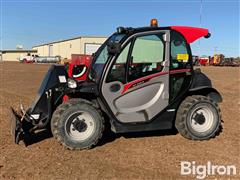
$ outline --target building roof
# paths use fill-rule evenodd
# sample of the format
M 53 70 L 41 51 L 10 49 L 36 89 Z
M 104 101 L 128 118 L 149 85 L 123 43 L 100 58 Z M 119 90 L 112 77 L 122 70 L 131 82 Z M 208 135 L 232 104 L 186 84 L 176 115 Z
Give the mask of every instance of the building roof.
M 75 37 L 67 39 L 55 41 L 53 41 L 46 43 L 41 44 L 33 46 L 33 48 L 36 47 L 47 45 L 49 45 L 55 43 L 63 42 L 71 40 L 79 39 L 84 38 L 108 38 L 105 36 L 77 36 L 79 37 Z
M 5 50 L 0 50 L 0 53 L 8 53 L 6 52 L 10 53 L 21 52 L 37 52 L 37 50 L 29 49 L 3 49 Z

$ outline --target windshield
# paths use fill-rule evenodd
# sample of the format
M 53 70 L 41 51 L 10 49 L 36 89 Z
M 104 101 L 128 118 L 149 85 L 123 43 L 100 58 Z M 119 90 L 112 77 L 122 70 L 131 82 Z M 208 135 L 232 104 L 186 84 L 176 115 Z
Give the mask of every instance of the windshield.
M 92 65 L 90 72 L 90 78 L 96 80 L 94 81 L 98 81 L 100 78 L 105 65 L 108 59 L 109 54 L 108 56 L 107 44 L 112 43 L 117 43 L 121 41 L 125 35 L 126 34 L 113 34 L 102 46 L 99 50 L 101 52 L 97 52 L 93 62 Z

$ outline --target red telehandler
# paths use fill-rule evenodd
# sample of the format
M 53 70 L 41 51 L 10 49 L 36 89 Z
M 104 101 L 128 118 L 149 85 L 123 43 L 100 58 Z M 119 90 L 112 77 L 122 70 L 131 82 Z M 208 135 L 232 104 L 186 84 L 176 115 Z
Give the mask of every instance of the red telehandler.
M 54 65 L 50 68 L 41 85 L 36 99 L 30 108 L 26 110 L 22 109 L 21 117 L 12 109 L 12 133 L 16 144 L 21 140 L 25 140 L 33 134 L 35 130 L 50 127 L 53 135 L 59 143 L 70 149 L 88 149 L 96 145 L 102 137 L 106 124 L 110 124 L 110 128 L 115 133 L 139 132 L 171 129 L 175 127 L 183 137 L 193 140 L 207 140 L 218 135 L 221 129 L 221 119 L 220 110 L 218 105 L 222 100 L 220 93 L 213 87 L 209 78 L 199 70 L 194 70 L 193 65 L 190 44 L 201 37 L 210 38 L 209 29 L 181 26 L 159 27 L 155 18 L 148 27 L 133 28 L 119 27 L 96 52 L 91 61 L 91 65 L 77 65 L 72 68 L 73 75 L 69 73 L 63 65 Z M 64 96 L 68 98 L 64 101 Z M 85 77 L 79 80 L 80 77 Z

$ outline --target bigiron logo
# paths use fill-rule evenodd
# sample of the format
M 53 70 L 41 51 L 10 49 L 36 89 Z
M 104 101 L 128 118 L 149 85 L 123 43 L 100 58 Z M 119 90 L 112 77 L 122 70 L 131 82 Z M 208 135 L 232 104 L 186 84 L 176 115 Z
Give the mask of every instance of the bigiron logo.
M 181 175 L 185 175 L 183 176 L 190 175 L 195 175 L 197 179 L 203 179 L 207 177 L 208 176 L 214 175 L 229 176 L 233 176 L 237 174 L 237 170 L 235 165 L 215 165 L 208 161 L 207 164 L 203 165 L 199 165 L 194 161 L 191 162 L 187 161 L 181 161 Z

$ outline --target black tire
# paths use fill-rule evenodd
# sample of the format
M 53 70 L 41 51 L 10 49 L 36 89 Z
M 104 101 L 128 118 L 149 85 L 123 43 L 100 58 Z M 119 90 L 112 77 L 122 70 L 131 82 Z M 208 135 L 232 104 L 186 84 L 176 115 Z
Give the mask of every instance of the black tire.
M 220 133 L 222 129 L 221 122 L 221 118 L 220 109 L 217 103 L 215 102 L 210 98 L 205 96 L 198 95 L 194 95 L 188 97 L 181 103 L 177 112 L 176 120 L 175 122 L 175 126 L 179 133 L 184 137 L 188 139 L 197 140 L 207 140 L 216 136 Z M 203 127 L 204 123 L 206 123 L 205 126 L 205 130 Z M 204 109 L 205 111 L 202 112 L 200 111 Z M 197 112 L 201 112 L 201 113 L 197 113 Z M 205 118 L 208 117 L 210 118 Z
M 92 103 L 86 100 L 82 99 L 70 99 L 70 100 L 62 104 L 57 108 L 53 114 L 51 122 L 51 127 L 52 133 L 59 143 L 72 150 L 75 149 L 80 150 L 85 149 L 89 149 L 96 145 L 101 138 L 104 130 L 104 120 L 102 116 L 101 111 L 96 108 Z M 75 131 L 78 133 L 83 133 L 91 126 L 93 126 L 92 133 L 91 131 L 90 136 L 83 140 L 82 141 L 81 136 L 76 138 L 68 131 Z M 90 120 L 91 124 L 85 123 L 85 119 L 79 119 L 78 117 L 84 113 L 89 115 L 88 116 Z M 74 129 L 75 127 L 72 130 L 71 128 L 76 121 L 81 122 L 79 126 L 78 126 L 81 130 Z

